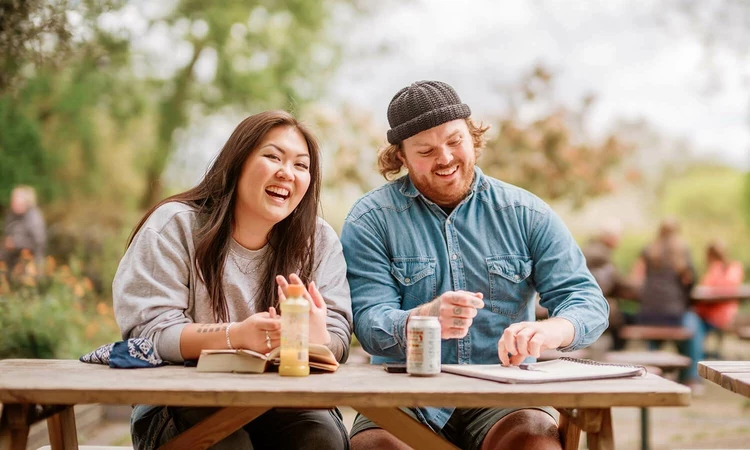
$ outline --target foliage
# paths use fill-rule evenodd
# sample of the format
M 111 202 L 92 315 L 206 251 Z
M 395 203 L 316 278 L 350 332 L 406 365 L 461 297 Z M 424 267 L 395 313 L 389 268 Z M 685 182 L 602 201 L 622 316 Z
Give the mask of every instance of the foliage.
M 682 234 L 690 246 L 697 270 L 700 274 L 705 268 L 705 248 L 712 239 L 720 238 L 726 242 L 731 258 L 740 260 L 746 268 L 746 272 L 750 274 L 750 234 L 748 225 L 744 222 L 743 212 L 739 207 L 747 175 L 730 168 L 710 166 L 706 167 L 694 167 L 683 174 L 664 181 L 660 201 L 654 210 L 658 213 L 651 230 L 638 230 L 625 234 L 615 254 L 615 262 L 622 271 L 628 271 L 644 246 L 654 238 L 659 219 L 672 215 L 680 220 Z
M 533 69 L 510 94 L 511 110 L 509 115 L 488 121 L 497 134 L 489 139 L 480 164 L 485 173 L 529 190 L 549 201 L 564 199 L 570 200 L 574 206 L 581 206 L 586 199 L 607 193 L 614 189 L 613 172 L 631 149 L 619 135 L 611 134 L 599 140 L 588 138 L 583 127 L 587 113 L 593 102 L 593 97 L 585 97 L 579 110 L 571 110 L 555 104 L 553 97 L 552 74 L 539 65 Z M 549 111 L 529 122 L 521 119 L 522 114 L 529 109 Z
M 0 266 L 0 328 L 3 332 L 0 336 L 0 358 L 75 358 L 91 350 L 97 346 L 117 339 L 117 328 L 110 306 L 103 302 L 96 302 L 91 281 L 80 274 L 80 269 L 74 265 L 57 267 L 54 259 L 47 258 L 44 274 L 39 274 L 29 254 L 11 272 Z
M 0 95 L 5 93 L 16 86 L 23 78 L 22 72 L 32 70 L 34 66 L 47 66 L 60 67 L 76 45 L 74 37 L 74 28 L 69 12 L 75 9 L 79 13 L 75 15 L 83 22 L 89 22 L 104 11 L 114 8 L 122 2 L 115 0 L 3 0 L 0 5 Z M 86 24 L 82 22 L 79 27 Z
M 63 69 L 52 66 L 38 66 L 15 91 L 0 94 L 0 171 L 0 207 L 7 204 L 7 194 L 14 185 L 21 183 L 35 186 L 44 204 L 57 200 L 68 201 L 98 191 L 100 186 L 111 179 L 101 166 L 101 159 L 108 154 L 102 151 L 101 137 L 109 122 L 123 131 L 129 120 L 143 112 L 143 97 L 137 94 L 139 84 L 124 72 L 129 63 L 128 42 L 99 30 L 93 30 L 94 39 L 78 45 L 76 53 L 69 56 Z
M 319 95 L 322 84 L 336 64 L 336 49 L 323 32 L 334 7 L 340 0 L 329 0 L 312 2 L 295 0 L 275 1 L 256 0 L 252 1 L 236 0 L 209 3 L 195 0 L 181 0 L 167 16 L 154 20 L 154 25 L 162 25 L 168 29 L 177 46 L 188 46 L 191 50 L 190 59 L 169 78 L 160 83 L 155 93 L 158 111 L 158 134 L 157 141 L 146 165 L 146 190 L 141 207 L 148 207 L 162 198 L 161 178 L 174 148 L 173 138 L 175 131 L 190 124 L 192 110 L 205 115 L 228 107 L 244 110 L 254 110 L 286 108 L 292 110 Z M 215 73 L 202 79 L 198 79 L 196 67 L 201 60 L 215 63 Z

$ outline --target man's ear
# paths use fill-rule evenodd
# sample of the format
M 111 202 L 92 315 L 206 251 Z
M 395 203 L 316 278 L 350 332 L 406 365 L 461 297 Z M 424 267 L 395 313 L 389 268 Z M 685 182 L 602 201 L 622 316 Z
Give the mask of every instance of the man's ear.
M 396 152 L 396 156 L 401 163 L 405 166 L 406 164 L 405 159 L 402 148 L 399 148 Z

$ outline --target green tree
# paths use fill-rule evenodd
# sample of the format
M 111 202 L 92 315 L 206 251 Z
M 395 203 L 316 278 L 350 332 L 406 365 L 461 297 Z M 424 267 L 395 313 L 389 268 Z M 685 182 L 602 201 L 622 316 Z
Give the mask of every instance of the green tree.
M 36 66 L 51 65 L 60 66 L 77 44 L 73 43 L 74 26 L 68 13 L 74 11 L 81 19 L 79 26 L 83 27 L 102 12 L 116 8 L 121 4 L 121 0 L 1 0 L 0 4 L 0 95 L 23 81 L 22 72 Z
M 165 17 L 154 20 L 154 24 L 166 25 L 175 40 L 192 48 L 192 54 L 187 63 L 177 69 L 173 77 L 160 83 L 156 91 L 158 115 L 157 141 L 146 164 L 146 189 L 142 202 L 143 207 L 152 205 L 162 197 L 162 175 L 173 151 L 175 131 L 189 124 L 193 111 L 198 115 L 211 114 L 228 107 L 251 111 L 269 108 L 296 109 L 298 105 L 317 97 L 326 75 L 335 67 L 336 50 L 323 31 L 338 0 L 310 1 L 296 0 L 274 1 L 256 0 L 252 1 L 236 0 L 209 3 L 196 0 L 182 0 Z M 208 80 L 196 77 L 196 66 L 201 59 L 214 62 L 216 73 Z

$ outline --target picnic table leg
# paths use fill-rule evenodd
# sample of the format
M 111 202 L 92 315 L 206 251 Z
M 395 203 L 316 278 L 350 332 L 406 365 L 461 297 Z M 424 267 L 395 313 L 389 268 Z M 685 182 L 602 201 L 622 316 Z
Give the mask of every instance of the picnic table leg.
M 196 449 L 206 449 L 228 436 L 270 409 L 266 407 L 226 407 L 219 410 L 210 416 L 194 425 L 189 429 L 160 447 L 159 450 L 178 450 L 187 448 Z
M 567 414 L 560 414 L 559 431 L 562 445 L 564 450 L 577 450 L 579 446 L 581 429 Z
M 390 408 L 370 407 L 356 407 L 355 409 L 362 414 L 406 444 L 417 450 L 456 450 L 457 448 L 442 437 L 398 408 L 394 407 Z
M 588 446 L 590 450 L 614 450 L 614 444 L 613 429 L 611 415 L 611 408 L 600 410 L 601 414 L 599 430 L 595 432 L 591 432 L 587 433 Z
M 0 450 L 25 450 L 26 448 L 30 424 L 28 420 L 30 405 L 20 404 L 3 404 L 2 415 L 0 419 Z
M 565 450 L 576 449 L 578 445 L 578 439 L 581 430 L 587 433 L 588 448 L 591 450 L 614 450 L 614 444 L 611 415 L 611 408 L 589 409 L 575 409 L 558 408 L 561 414 L 560 427 L 561 436 Z
M 649 412 L 647 407 L 641 407 L 640 410 L 641 441 L 641 450 L 649 450 L 650 446 L 650 440 L 649 433 L 650 430 L 649 425 Z
M 69 450 L 78 449 L 77 433 L 73 406 L 71 405 L 51 417 L 47 418 L 47 425 L 51 450 Z

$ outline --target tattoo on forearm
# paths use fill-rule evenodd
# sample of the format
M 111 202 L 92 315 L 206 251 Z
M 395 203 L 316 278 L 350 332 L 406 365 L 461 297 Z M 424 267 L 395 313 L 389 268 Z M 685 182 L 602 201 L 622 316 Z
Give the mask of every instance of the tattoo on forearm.
M 224 332 L 226 328 L 226 325 L 214 324 L 203 324 L 199 326 L 199 328 L 195 331 L 198 333 Z

